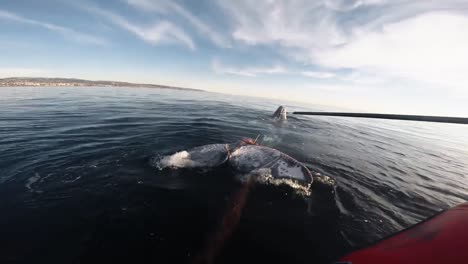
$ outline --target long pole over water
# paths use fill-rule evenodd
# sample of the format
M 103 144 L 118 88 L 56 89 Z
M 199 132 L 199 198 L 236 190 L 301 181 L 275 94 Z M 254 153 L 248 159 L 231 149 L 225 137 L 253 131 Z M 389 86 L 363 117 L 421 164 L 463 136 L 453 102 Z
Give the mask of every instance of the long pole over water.
M 412 121 L 434 122 L 443 123 L 464 124 L 468 124 L 468 118 L 456 117 L 431 116 L 411 115 L 386 114 L 366 113 L 358 113 L 336 112 L 302 112 L 292 112 L 292 114 L 297 115 L 325 116 L 346 117 L 366 118 L 381 119 L 401 120 Z

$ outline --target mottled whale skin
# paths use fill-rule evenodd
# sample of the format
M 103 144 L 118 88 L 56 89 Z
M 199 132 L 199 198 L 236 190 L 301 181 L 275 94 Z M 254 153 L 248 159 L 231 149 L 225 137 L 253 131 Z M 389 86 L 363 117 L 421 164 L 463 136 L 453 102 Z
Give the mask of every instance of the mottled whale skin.
M 249 177 L 258 176 L 279 180 L 291 180 L 309 186 L 313 183 L 312 173 L 305 166 L 295 159 L 280 151 L 266 146 L 257 145 L 255 140 L 248 138 L 235 143 L 229 144 L 213 144 L 196 147 L 189 150 L 177 152 L 172 155 L 162 157 L 157 161 L 156 166 L 161 169 L 168 168 L 176 169 L 181 168 L 212 168 L 217 167 L 227 162 L 232 170 L 238 174 Z M 283 121 L 287 119 L 287 113 L 285 107 L 281 106 L 275 112 L 272 117 L 276 121 Z
M 168 168 L 176 169 L 183 168 L 214 168 L 228 162 L 233 171 L 239 174 L 246 175 L 252 175 L 260 173 L 267 174 L 275 179 L 287 179 L 310 185 L 314 181 L 311 172 L 301 163 L 288 155 L 270 147 L 256 145 L 252 139 L 246 139 L 232 144 L 213 144 L 197 147 L 189 150 L 177 152 L 174 154 L 160 158 L 156 166 L 161 169 Z
M 272 116 L 273 120 L 278 121 L 282 121 L 287 120 L 287 112 L 285 107 L 281 106 L 279 106 L 277 110 L 274 112 Z
M 227 161 L 229 157 L 229 144 L 210 144 L 193 148 L 189 150 L 180 151 L 175 153 L 171 155 L 161 157 L 156 163 L 156 166 L 161 169 L 168 168 L 176 169 L 181 168 L 211 168 L 216 167 L 221 165 Z
M 238 172 L 247 174 L 253 171 L 261 169 L 268 169 L 269 174 L 276 179 L 292 179 L 301 182 L 312 183 L 313 179 L 312 175 L 306 167 L 298 161 L 284 153 L 270 147 L 254 145 L 245 145 L 239 147 L 232 152 L 228 160 L 233 169 Z

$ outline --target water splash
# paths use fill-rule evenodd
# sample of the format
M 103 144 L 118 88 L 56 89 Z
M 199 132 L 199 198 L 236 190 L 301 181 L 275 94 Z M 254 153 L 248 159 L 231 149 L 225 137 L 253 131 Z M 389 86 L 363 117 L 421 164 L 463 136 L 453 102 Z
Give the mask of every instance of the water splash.
M 41 179 L 41 176 L 36 171 L 35 175 L 27 179 L 25 186 L 28 189 L 32 192 L 40 192 L 42 191 L 38 190 L 33 189 L 32 185 L 33 185 Z
M 247 182 L 252 179 L 255 183 L 267 185 L 278 186 L 285 185 L 291 187 L 294 193 L 305 197 L 311 195 L 311 184 L 306 184 L 297 181 L 293 179 L 285 178 L 274 178 L 271 172 L 271 169 L 267 168 L 263 168 L 254 170 L 249 173 L 245 174 L 237 174 L 236 177 L 239 181 L 243 182 Z

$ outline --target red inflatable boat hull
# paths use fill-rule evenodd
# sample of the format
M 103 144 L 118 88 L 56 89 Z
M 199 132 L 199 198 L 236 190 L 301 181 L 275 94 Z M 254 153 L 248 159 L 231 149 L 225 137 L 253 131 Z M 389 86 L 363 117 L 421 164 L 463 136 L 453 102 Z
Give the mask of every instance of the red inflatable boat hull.
M 400 232 L 369 247 L 354 252 L 342 258 L 338 263 L 367 264 L 415 264 L 419 263 L 423 264 L 450 263 L 456 264 L 461 263 L 468 263 L 468 203 L 464 203 L 434 216 L 418 224 Z

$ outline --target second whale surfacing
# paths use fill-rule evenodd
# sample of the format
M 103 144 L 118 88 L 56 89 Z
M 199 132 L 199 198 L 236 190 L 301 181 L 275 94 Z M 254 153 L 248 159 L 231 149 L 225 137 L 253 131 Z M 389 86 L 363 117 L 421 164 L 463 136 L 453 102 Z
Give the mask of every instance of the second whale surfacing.
M 272 116 L 273 120 L 278 121 L 283 121 L 287 120 L 287 112 L 285 107 L 283 106 L 279 106 L 275 112 L 274 112 Z
M 155 165 L 160 169 L 213 169 L 227 163 L 229 167 L 237 176 L 240 181 L 247 181 L 251 179 L 257 182 L 277 185 L 286 184 L 299 191 L 308 194 L 311 185 L 313 181 L 312 173 L 300 162 L 280 151 L 272 148 L 255 144 L 254 139 L 244 139 L 240 141 L 232 144 L 212 144 L 196 147 L 189 150 L 177 152 L 171 155 L 161 157 L 157 160 Z

